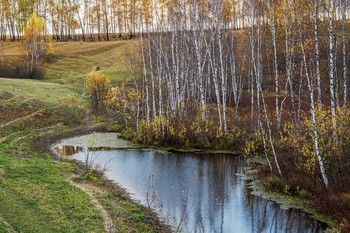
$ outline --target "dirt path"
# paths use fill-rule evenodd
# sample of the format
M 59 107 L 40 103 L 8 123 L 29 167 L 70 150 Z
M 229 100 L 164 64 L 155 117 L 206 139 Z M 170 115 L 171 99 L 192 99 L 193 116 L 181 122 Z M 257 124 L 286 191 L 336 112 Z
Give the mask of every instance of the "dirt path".
M 10 233 L 17 233 L 17 231 L 15 231 L 11 225 L 3 219 L 2 215 L 1 214 L 0 212 L 0 222 L 2 222 L 5 226 L 6 224 L 7 229 L 6 230 Z
M 103 219 L 105 232 L 108 233 L 114 233 L 115 231 L 115 227 L 114 222 L 107 210 L 101 205 L 95 196 L 95 192 L 96 194 L 105 192 L 100 188 L 84 183 L 76 183 L 71 179 L 75 176 L 71 176 L 67 181 L 73 186 L 78 188 L 87 194 L 90 198 L 96 209 L 97 209 L 101 212 Z
M 43 112 L 44 110 L 42 109 L 40 110 L 39 110 L 35 112 L 25 116 L 17 118 L 4 124 L 0 125 L 0 129 L 4 128 L 8 126 L 21 120 L 24 120 L 30 118 Z

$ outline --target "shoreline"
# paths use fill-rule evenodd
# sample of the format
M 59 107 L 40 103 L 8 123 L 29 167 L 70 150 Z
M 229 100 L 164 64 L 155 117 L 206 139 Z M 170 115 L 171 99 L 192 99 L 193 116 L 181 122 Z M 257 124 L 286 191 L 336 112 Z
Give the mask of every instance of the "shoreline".
M 290 209 L 297 209 L 309 215 L 314 219 L 327 225 L 327 229 L 331 229 L 336 226 L 335 222 L 331 216 L 325 215 L 308 206 L 305 202 L 297 197 L 287 195 L 282 193 L 266 190 L 261 183 L 262 181 L 258 176 L 251 166 L 251 162 L 249 158 L 245 159 L 248 163 L 245 176 L 249 182 L 247 184 L 247 188 L 252 189 L 251 194 L 275 202 L 281 206 L 281 208 Z M 153 150 L 165 153 L 176 153 L 185 154 L 183 153 L 201 154 L 224 155 L 241 156 L 241 154 L 236 151 L 232 151 L 200 149 L 187 148 L 183 149 L 175 148 L 166 148 L 133 144 L 136 146 L 126 149 L 147 150 Z M 118 133 L 112 130 L 109 130 L 105 124 L 97 124 L 99 125 L 85 127 L 85 126 L 72 129 L 72 133 L 70 136 L 69 132 L 61 134 L 57 137 L 53 137 L 56 141 L 50 144 L 50 153 L 61 158 L 63 157 L 59 155 L 53 150 L 54 144 L 62 140 L 94 133 Z M 122 187 L 117 184 L 117 182 L 110 180 L 104 176 L 103 179 L 108 188 L 112 188 L 122 193 L 126 199 L 143 207 L 149 214 L 149 211 L 156 216 L 162 225 L 169 226 L 163 222 L 153 210 L 141 205 L 141 204 L 131 198 L 129 193 Z M 72 159 L 73 164 L 76 166 L 83 166 L 82 162 Z M 131 141 L 123 138 L 120 138 L 131 143 Z M 117 148 L 121 150 L 126 148 Z
M 258 171 L 254 170 L 248 163 L 245 176 L 249 182 L 247 183 L 247 187 L 252 190 L 251 193 L 253 195 L 258 196 L 271 201 L 275 202 L 280 205 L 282 209 L 296 209 L 301 211 L 309 215 L 314 219 L 327 225 L 327 229 L 333 229 L 336 225 L 335 221 L 332 216 L 326 215 L 317 211 L 313 208 L 308 205 L 305 201 L 295 196 L 288 195 L 283 193 L 274 191 L 268 190 L 263 186 L 261 178 L 257 177 L 257 172 Z M 249 163 L 249 158 L 247 162 Z
M 142 205 L 136 200 L 134 200 L 128 192 L 116 182 L 109 179 L 102 173 L 101 176 L 95 177 L 99 180 L 96 182 L 100 183 L 97 188 L 104 192 L 109 193 L 113 193 L 121 199 L 131 203 L 135 205 L 139 208 L 140 212 L 145 215 L 145 223 L 151 226 L 159 232 L 165 232 L 163 233 L 174 232 L 171 226 L 165 223 L 165 221 L 159 217 L 155 211 L 147 207 Z M 47 138 L 43 137 L 36 140 L 34 142 L 37 146 L 40 152 L 47 152 L 52 155 L 54 160 L 61 161 L 65 158 L 57 153 L 52 147 L 62 140 L 80 136 L 88 135 L 92 133 L 101 133 L 112 132 L 107 129 L 106 124 L 100 122 L 99 124 L 87 126 L 82 126 L 70 129 L 64 132 L 59 132 Z M 73 159 L 68 159 L 75 169 L 74 173 L 79 176 L 73 176 L 78 179 L 83 174 L 85 170 L 83 162 Z M 80 188 L 78 183 L 72 181 L 72 179 L 67 182 Z M 84 191 L 82 187 L 81 189 L 88 194 L 87 190 Z

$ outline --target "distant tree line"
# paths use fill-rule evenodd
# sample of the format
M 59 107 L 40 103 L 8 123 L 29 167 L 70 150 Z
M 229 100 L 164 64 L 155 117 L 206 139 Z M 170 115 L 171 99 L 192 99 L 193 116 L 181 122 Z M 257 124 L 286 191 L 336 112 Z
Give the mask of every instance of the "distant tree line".
M 149 25 L 153 30 L 156 30 L 157 18 L 167 18 L 171 20 L 170 16 L 174 7 L 188 8 L 189 4 L 184 2 L 168 1 L 156 0 L 158 1 L 142 0 L 0 0 L 0 39 L 5 40 L 7 36 L 11 41 L 20 40 L 23 36 L 24 28 L 33 11 L 37 13 L 38 17 L 43 18 L 48 26 L 50 35 L 52 33 L 54 39 L 59 40 L 110 40 L 117 37 L 128 38 L 134 37 L 136 33 L 140 33 L 140 26 L 144 23 L 144 19 L 153 20 Z M 230 27 L 243 27 L 244 23 L 244 4 L 234 1 L 225 1 L 227 9 L 227 14 L 233 15 L 234 20 L 230 23 Z

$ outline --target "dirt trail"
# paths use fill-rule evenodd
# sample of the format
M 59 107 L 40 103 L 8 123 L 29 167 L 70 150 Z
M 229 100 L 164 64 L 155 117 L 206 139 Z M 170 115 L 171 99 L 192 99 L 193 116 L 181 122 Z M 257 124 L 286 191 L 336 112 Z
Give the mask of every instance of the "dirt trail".
M 97 209 L 101 212 L 103 219 L 105 232 L 108 233 L 114 233 L 115 231 L 115 227 L 114 222 L 107 210 L 100 204 L 96 197 L 94 193 L 101 193 L 105 192 L 101 189 L 95 186 L 90 185 L 85 183 L 76 183 L 71 179 L 75 176 L 73 176 L 66 180 L 73 186 L 78 188 L 87 194 L 90 198 L 96 209 Z
M 5 226 L 6 224 L 7 229 L 6 230 L 10 233 L 17 233 L 17 231 L 15 231 L 11 225 L 4 220 L 0 212 L 0 222 L 2 222 Z
M 0 124 L 0 129 L 4 128 L 8 126 L 21 120 L 24 120 L 30 118 L 43 112 L 44 110 L 42 109 L 40 110 L 39 110 L 35 112 L 25 116 L 17 118 L 13 120 L 8 122 L 1 125 Z

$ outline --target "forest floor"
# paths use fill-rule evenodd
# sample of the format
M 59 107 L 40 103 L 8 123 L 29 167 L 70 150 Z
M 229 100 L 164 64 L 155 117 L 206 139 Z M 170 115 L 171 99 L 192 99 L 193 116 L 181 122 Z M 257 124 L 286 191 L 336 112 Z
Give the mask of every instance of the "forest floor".
M 59 159 L 52 154 L 49 149 L 52 144 L 63 138 L 105 129 L 104 125 L 98 124 L 99 118 L 83 123 L 84 113 L 88 108 L 88 101 L 84 93 L 84 81 L 86 76 L 94 66 L 99 66 L 102 72 L 106 73 L 114 83 L 126 82 L 130 77 L 124 63 L 127 51 L 131 51 L 135 48 L 134 41 L 119 41 L 117 42 L 85 43 L 54 43 L 55 55 L 53 60 L 43 66 L 46 76 L 45 81 L 10 79 L 0 78 L 0 232 L 170 232 L 170 228 L 164 224 L 160 222 L 156 214 L 134 202 L 123 189 L 108 181 L 98 174 L 87 174 L 82 166 L 66 159 Z M 13 61 L 20 60 L 23 54 L 21 43 L 11 43 L 4 45 L 4 53 L 5 61 Z

